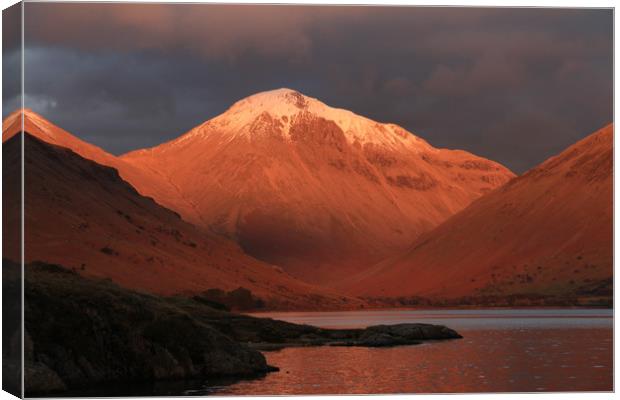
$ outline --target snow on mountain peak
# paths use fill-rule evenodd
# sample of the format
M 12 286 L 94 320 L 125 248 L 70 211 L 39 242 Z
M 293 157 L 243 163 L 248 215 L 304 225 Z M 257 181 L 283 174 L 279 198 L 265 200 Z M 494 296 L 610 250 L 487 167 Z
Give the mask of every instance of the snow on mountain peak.
M 252 108 L 271 109 L 281 109 L 285 107 L 287 108 L 291 106 L 300 109 L 306 108 L 311 101 L 319 102 L 318 100 L 308 97 L 294 90 L 286 88 L 282 88 L 269 91 L 261 92 L 255 94 L 247 97 L 235 103 L 229 110 Z
M 289 118 L 301 112 L 306 111 L 321 117 L 328 119 L 327 117 L 334 116 L 334 111 L 338 111 L 344 113 L 354 114 L 344 110 L 335 109 L 328 106 L 317 99 L 306 96 L 299 92 L 291 89 L 283 88 L 274 90 L 262 92 L 252 95 L 237 102 L 226 111 L 223 115 L 230 117 L 242 117 L 246 116 L 255 117 L 266 112 L 271 116 L 276 118 L 287 117 Z
M 288 136 L 292 125 L 300 114 L 307 114 L 333 122 L 339 126 L 350 143 L 358 142 L 362 144 L 370 143 L 392 147 L 398 147 L 407 146 L 416 149 L 429 147 L 428 143 L 395 124 L 386 124 L 377 122 L 344 109 L 331 107 L 317 99 L 288 88 L 281 88 L 254 94 L 235 103 L 224 113 L 208 121 L 191 131 L 187 136 L 192 137 L 207 134 L 214 131 L 221 133 L 228 133 L 232 137 L 251 136 L 251 126 L 260 118 L 267 116 L 281 127 L 284 137 Z

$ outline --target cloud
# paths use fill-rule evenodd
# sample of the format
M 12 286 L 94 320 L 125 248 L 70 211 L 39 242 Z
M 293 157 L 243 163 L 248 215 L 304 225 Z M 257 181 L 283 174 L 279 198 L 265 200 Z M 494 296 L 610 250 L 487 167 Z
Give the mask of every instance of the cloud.
M 147 50 L 171 53 L 193 53 L 208 59 L 221 58 L 233 60 L 247 51 L 266 56 L 279 55 L 291 60 L 302 59 L 311 53 L 311 41 L 305 30 L 314 17 L 311 7 L 307 12 L 295 11 L 293 6 L 237 6 L 177 4 L 114 4 L 96 3 L 87 5 L 75 4 L 30 3 L 26 5 L 27 42 L 60 46 L 70 46 L 84 50 L 97 49 L 126 51 Z
M 179 135 L 195 125 L 224 111 L 232 103 L 255 92 L 289 86 L 323 101 L 378 120 L 399 123 L 438 146 L 465 149 L 496 160 L 521 173 L 612 119 L 613 15 L 611 10 L 308 6 L 82 3 L 26 3 L 26 92 L 43 114 L 62 126 L 115 153 L 156 144 Z M 19 94 L 19 86 L 9 86 L 3 95 L 5 102 Z

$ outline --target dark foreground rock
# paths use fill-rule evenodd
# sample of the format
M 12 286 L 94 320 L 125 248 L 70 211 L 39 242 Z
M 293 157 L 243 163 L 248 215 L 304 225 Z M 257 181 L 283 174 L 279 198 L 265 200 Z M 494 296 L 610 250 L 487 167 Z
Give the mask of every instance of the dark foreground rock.
M 224 376 L 255 377 L 277 369 L 268 365 L 260 352 L 234 340 L 206 323 L 204 313 L 195 315 L 187 312 L 183 306 L 187 299 L 167 299 L 122 289 L 109 281 L 85 279 L 75 273 L 58 266 L 37 263 L 25 266 L 25 376 L 26 394 L 49 393 L 107 381 L 145 381 L 163 379 L 185 379 Z
M 165 298 L 123 289 L 108 280 L 86 279 L 74 272 L 55 265 L 32 263 L 25 267 L 25 382 L 27 395 L 54 393 L 106 382 L 131 382 L 222 377 L 254 378 L 278 369 L 268 365 L 260 351 L 292 346 L 310 346 L 325 345 L 377 347 L 416 344 L 421 341 L 460 338 L 459 334 L 447 327 L 424 324 L 379 325 L 363 329 L 327 329 L 235 314 L 213 308 L 203 302 L 187 297 L 173 297 Z M 2 268 L 19 268 L 15 264 L 5 261 Z

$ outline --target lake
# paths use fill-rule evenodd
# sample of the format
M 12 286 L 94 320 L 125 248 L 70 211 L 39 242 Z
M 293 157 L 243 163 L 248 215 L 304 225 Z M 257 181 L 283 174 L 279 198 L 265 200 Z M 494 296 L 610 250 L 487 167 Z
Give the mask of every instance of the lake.
M 531 309 L 523 310 L 490 309 L 486 310 L 390 310 L 371 311 L 262 313 L 253 315 L 330 328 L 353 328 L 381 324 L 420 322 L 446 325 L 462 334 L 464 339 L 429 342 L 419 345 L 388 348 L 338 347 L 303 347 L 264 352 L 269 364 L 279 367 L 280 371 L 255 380 L 215 379 L 204 381 L 163 381 L 138 384 L 97 385 L 89 388 L 64 394 L 70 396 L 106 396 L 253 395 L 444 393 L 573 391 L 611 391 L 613 387 L 613 311 L 606 309 Z
M 613 311 L 605 309 L 537 309 L 517 310 L 493 309 L 489 310 L 415 310 L 328 312 L 262 313 L 258 316 L 331 328 L 365 327 L 370 325 L 415 322 L 442 324 L 454 329 L 463 335 L 464 339 L 390 348 L 325 347 L 290 348 L 265 353 L 269 363 L 282 369 L 260 379 L 219 386 L 207 386 L 190 390 L 185 394 L 250 395 L 318 394 L 509 392 L 570 391 L 613 391 Z

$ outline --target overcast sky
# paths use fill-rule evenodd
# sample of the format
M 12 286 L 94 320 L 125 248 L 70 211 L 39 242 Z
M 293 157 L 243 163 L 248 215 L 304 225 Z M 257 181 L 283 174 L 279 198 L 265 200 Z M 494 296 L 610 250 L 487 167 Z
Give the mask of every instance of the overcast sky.
M 461 148 L 500 162 L 520 174 L 612 120 L 613 51 L 612 46 L 613 19 L 612 10 L 514 9 L 387 7 L 242 6 L 165 4 L 95 4 L 25 3 L 25 77 L 26 105 L 76 135 L 115 154 L 161 143 L 226 110 L 233 102 L 256 92 L 286 87 L 379 121 L 398 123 L 438 147 Z M 18 85 L 8 85 L 3 92 L 3 116 L 18 107 Z M 5 74 L 11 72 L 7 60 L 20 56 L 16 47 L 3 46 Z

